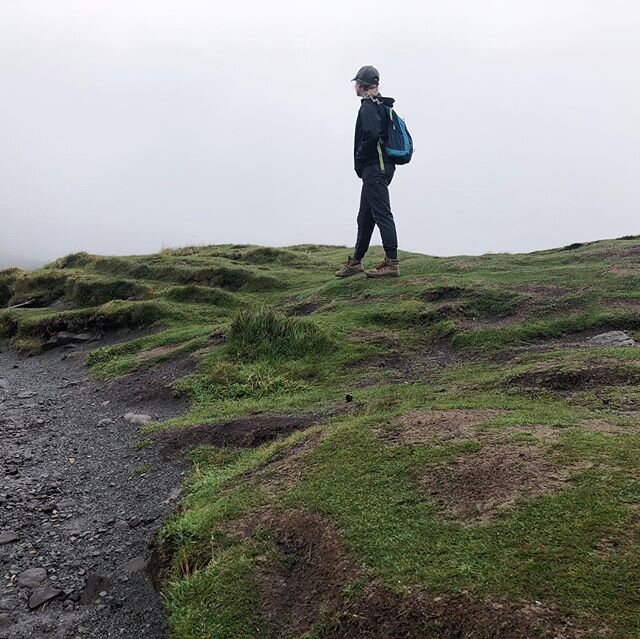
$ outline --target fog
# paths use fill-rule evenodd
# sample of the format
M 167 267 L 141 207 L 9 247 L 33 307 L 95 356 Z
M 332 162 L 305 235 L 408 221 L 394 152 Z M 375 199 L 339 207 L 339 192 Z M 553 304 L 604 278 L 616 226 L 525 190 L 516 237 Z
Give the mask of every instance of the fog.
M 440 255 L 531 250 L 640 232 L 638 178 L 640 147 L 640 6 L 621 0 L 420 1 L 245 2 L 137 0 L 3 0 L 0 6 L 0 251 L 46 260 L 77 250 L 109 254 L 143 253 L 185 244 L 256 243 L 280 246 L 299 243 L 353 244 L 360 183 L 352 168 L 353 129 L 359 102 L 349 81 L 361 65 L 374 64 L 381 72 L 381 94 L 395 97 L 397 110 L 406 119 L 417 148 L 412 163 L 397 170 L 390 194 L 401 248 Z

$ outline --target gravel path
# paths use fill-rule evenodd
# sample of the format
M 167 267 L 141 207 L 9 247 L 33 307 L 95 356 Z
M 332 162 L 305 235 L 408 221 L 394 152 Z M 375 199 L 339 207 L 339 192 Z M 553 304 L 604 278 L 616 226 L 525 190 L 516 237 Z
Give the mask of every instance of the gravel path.
M 163 391 L 165 383 L 185 372 L 180 362 L 158 370 L 153 380 L 149 372 L 114 384 L 90 380 L 82 361 L 87 345 L 67 351 L 54 350 L 37 357 L 23 357 L 8 349 L 0 349 L 0 463 L 3 473 L 0 488 L 0 639 L 110 637 L 157 639 L 165 635 L 161 601 L 145 572 L 151 538 L 175 504 L 185 469 L 174 463 L 161 462 L 153 448 L 138 448 L 140 429 L 125 422 L 123 415 L 130 411 L 164 419 L 185 412 L 187 405 Z

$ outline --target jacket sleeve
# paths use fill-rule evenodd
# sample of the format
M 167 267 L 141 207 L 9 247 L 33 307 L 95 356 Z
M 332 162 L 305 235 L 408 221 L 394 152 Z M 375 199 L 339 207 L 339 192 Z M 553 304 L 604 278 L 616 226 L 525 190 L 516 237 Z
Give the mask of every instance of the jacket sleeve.
M 360 113 L 362 132 L 361 140 L 355 154 L 356 165 L 362 166 L 363 162 L 373 159 L 377 152 L 377 146 L 378 142 L 383 136 L 383 124 L 380 111 L 377 104 L 370 100 L 366 100 L 361 106 Z

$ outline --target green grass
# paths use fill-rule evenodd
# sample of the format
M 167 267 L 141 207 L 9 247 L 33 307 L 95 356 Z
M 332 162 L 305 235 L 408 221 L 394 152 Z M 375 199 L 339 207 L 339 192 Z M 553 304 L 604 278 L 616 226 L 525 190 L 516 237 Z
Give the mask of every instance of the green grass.
M 579 244 L 522 255 L 503 254 L 445 257 L 401 253 L 402 278 L 385 281 L 333 278 L 330 273 L 349 253 L 344 248 L 307 245 L 279 248 L 238 245 L 184 247 L 149 256 L 101 257 L 78 252 L 33 273 L 0 271 L 0 305 L 30 300 L 42 308 L 0 309 L 0 337 L 32 353 L 55 331 L 156 327 L 154 332 L 122 344 L 96 349 L 86 360 L 95 376 L 111 377 L 195 352 L 199 368 L 173 385 L 192 400 L 190 413 L 150 428 L 180 428 L 259 413 L 311 412 L 327 416 L 352 395 L 357 409 L 253 450 L 201 448 L 191 454 L 192 470 L 179 506 L 159 534 L 167 559 L 163 590 L 173 639 L 255 637 L 262 622 L 254 574 L 258 561 L 273 560 L 274 548 L 267 538 L 233 534 L 233 521 L 261 510 L 302 509 L 322 514 L 338 526 L 352 562 L 364 569 L 352 596 L 357 598 L 366 580 L 378 580 L 395 590 L 418 586 L 435 594 L 465 591 L 476 597 L 496 597 L 524 603 L 540 600 L 589 627 L 592 636 L 626 639 L 640 635 L 640 535 L 638 526 L 640 451 L 640 348 L 595 348 L 586 344 L 587 336 L 609 330 L 625 330 L 640 339 L 640 239 L 631 238 Z M 535 447 L 548 463 L 575 470 L 561 489 L 517 502 L 480 525 L 448 520 L 421 487 L 421 478 L 435 467 L 490 449 L 496 439 Z M 391 432 L 409 411 L 450 410 L 500 410 L 480 425 L 478 441 L 430 439 L 420 444 L 390 445 L 379 433 Z M 269 476 L 273 462 L 318 433 L 324 437 L 298 460 L 300 481 L 267 490 L 261 481 Z M 612 434 L 588 428 L 589 419 L 605 421 L 619 428 Z M 548 441 L 536 435 L 536 427 L 552 429 L 556 436 Z M 293 316 L 297 309 L 316 310 L 307 317 Z M 377 247 L 368 259 L 373 262 L 381 256 Z

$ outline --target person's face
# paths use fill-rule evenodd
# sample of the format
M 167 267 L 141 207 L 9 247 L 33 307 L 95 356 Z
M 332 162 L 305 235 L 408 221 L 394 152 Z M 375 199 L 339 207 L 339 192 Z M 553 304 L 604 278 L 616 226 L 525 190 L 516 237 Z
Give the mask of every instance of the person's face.
M 357 96 L 360 97 L 364 97 L 365 91 L 362 84 L 358 81 L 356 80 L 354 83 L 354 88 Z

